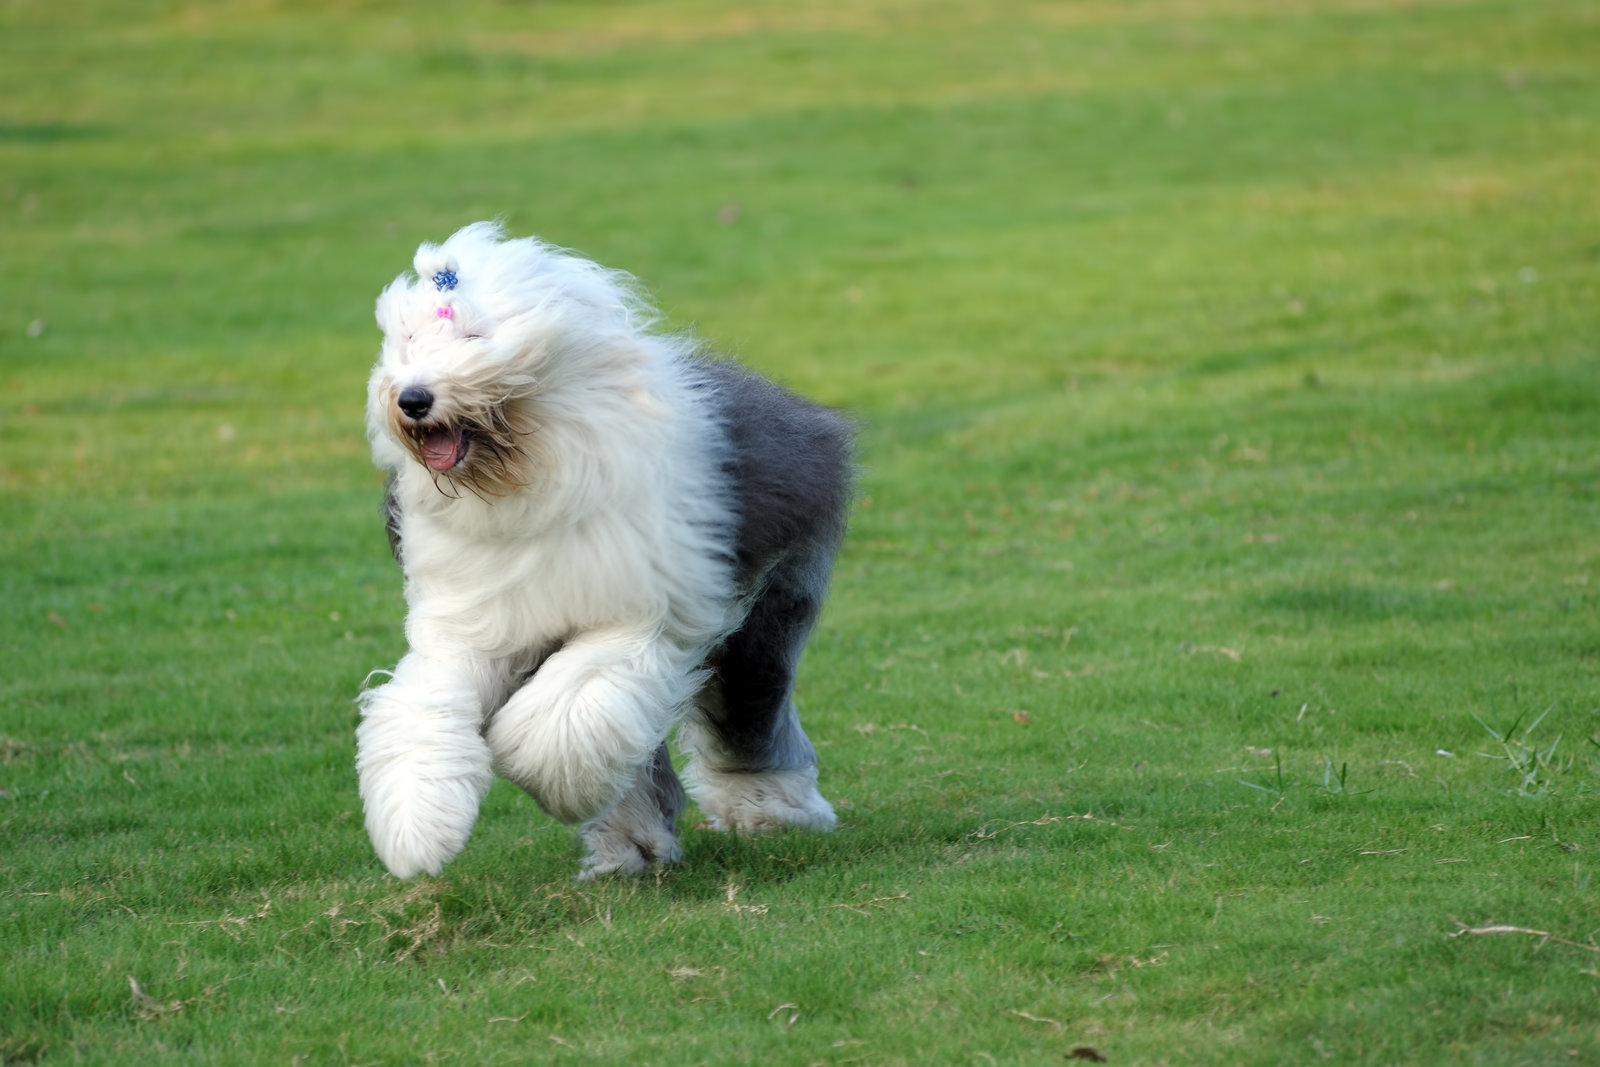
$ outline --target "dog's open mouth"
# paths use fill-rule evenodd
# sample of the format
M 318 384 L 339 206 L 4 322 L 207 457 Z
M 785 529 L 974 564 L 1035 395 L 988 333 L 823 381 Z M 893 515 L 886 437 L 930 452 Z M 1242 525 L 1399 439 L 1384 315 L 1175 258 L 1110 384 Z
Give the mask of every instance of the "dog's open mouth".
M 470 443 L 469 434 L 465 430 L 441 427 L 430 431 L 421 440 L 421 452 L 423 460 L 430 469 L 440 472 L 450 471 L 466 458 Z

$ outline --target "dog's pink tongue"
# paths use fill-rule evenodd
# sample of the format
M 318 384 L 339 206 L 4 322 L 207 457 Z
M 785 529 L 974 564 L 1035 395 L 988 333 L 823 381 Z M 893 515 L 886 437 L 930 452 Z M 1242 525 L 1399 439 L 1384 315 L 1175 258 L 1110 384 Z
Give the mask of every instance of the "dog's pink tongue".
M 425 461 L 430 468 L 437 471 L 447 471 L 454 467 L 462 458 L 462 441 L 460 435 L 445 429 L 432 431 L 422 442 L 422 453 Z

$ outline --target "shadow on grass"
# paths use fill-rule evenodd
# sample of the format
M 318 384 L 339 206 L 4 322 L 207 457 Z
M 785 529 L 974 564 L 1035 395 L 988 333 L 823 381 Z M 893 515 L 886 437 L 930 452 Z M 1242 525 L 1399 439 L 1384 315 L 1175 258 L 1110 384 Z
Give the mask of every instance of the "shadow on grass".
M 112 134 L 111 128 L 100 124 L 53 121 L 36 122 L 0 122 L 0 143 L 27 145 L 43 145 L 103 138 Z
M 1261 604 L 1271 610 L 1354 621 L 1372 621 L 1403 617 L 1426 621 L 1458 619 L 1472 614 L 1472 607 L 1459 596 L 1391 586 L 1350 583 L 1328 583 L 1318 585 L 1277 590 L 1262 597 Z

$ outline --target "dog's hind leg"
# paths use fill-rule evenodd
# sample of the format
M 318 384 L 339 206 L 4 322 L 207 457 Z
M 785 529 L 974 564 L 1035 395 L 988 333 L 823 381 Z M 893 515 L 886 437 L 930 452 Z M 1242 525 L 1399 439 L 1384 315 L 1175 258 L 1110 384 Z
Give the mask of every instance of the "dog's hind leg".
M 580 836 L 587 850 L 578 877 L 585 880 L 612 873 L 636 875 L 655 865 L 676 862 L 680 856 L 674 824 L 685 800 L 684 790 L 673 771 L 667 746 L 663 744 L 639 773 L 635 784 L 613 808 L 582 826 Z
M 837 820 L 832 808 L 817 790 L 816 752 L 803 730 L 792 697 L 796 671 L 803 648 L 819 614 L 831 556 L 831 546 L 803 559 L 786 561 L 776 569 L 742 625 L 707 662 L 713 674 L 696 699 L 696 707 L 680 729 L 679 740 L 692 757 L 684 775 L 689 790 L 714 829 L 758 830 L 785 824 L 829 830 Z

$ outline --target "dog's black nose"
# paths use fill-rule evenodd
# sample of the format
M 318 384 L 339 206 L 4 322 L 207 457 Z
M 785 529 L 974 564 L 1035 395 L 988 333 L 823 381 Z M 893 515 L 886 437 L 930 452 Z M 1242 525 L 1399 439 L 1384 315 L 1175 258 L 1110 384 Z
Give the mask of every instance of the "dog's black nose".
M 422 419 L 428 414 L 434 402 L 434 396 L 430 390 L 420 386 L 410 386 L 401 391 L 398 398 L 398 406 L 405 415 L 414 420 Z

